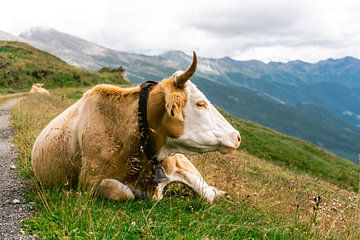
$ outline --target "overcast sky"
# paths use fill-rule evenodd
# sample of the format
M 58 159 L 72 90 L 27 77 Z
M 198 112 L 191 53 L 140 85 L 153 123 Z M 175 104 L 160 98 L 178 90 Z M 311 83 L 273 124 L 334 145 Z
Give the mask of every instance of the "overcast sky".
M 285 61 L 299 59 L 312 62 L 330 57 L 337 58 L 350 55 L 360 59 L 360 1 L 354 0 L 305 0 L 301 1 L 281 0 L 246 1 L 242 0 L 232 1 L 220 0 L 216 1 L 204 0 L 170 0 L 135 0 L 127 1 L 105 0 L 100 1 L 88 0 L 34 0 L 30 1 L 9 0 L 1 2 L 0 17 L 0 30 L 14 34 L 18 34 L 32 27 L 37 26 L 53 28 L 100 44 L 113 49 L 130 52 L 138 52 L 148 54 L 157 54 L 169 50 L 181 50 L 189 53 L 195 48 L 200 56 L 217 58 L 228 56 L 239 60 L 248 59 L 257 59 L 265 61 Z

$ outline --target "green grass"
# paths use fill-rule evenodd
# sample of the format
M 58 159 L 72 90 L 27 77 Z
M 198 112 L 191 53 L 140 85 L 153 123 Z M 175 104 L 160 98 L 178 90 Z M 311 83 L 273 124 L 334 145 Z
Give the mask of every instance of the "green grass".
M 94 72 L 68 65 L 68 64 L 56 57 L 50 54 L 32 47 L 24 43 L 18 42 L 12 42 L 0 41 L 0 93 L 8 93 L 18 91 L 28 91 L 33 83 L 39 82 L 44 83 L 46 88 L 85 86 L 90 86 L 99 83 L 126 83 L 119 73 L 120 72 L 111 71 Z
M 111 202 L 106 200 L 90 198 L 78 192 L 68 192 L 44 191 L 48 205 L 48 209 L 44 211 L 42 203 L 37 205 L 38 214 L 28 219 L 23 223 L 27 231 L 33 234 L 37 234 L 41 239 L 52 239 L 68 237 L 72 239 L 138 239 L 142 238 L 153 239 L 259 239 L 265 238 L 272 239 L 282 239 L 299 238 L 284 226 L 279 228 L 279 220 L 271 216 L 262 213 L 246 204 L 241 204 L 223 199 L 216 204 L 210 205 L 195 197 L 178 198 L 167 195 L 166 200 L 155 202 L 148 199 L 144 200 L 124 202 Z
M 296 138 L 285 135 L 250 121 L 242 120 L 231 116 L 231 115 L 223 113 L 233 126 L 239 130 L 243 139 L 241 148 L 247 152 L 262 159 L 268 160 L 278 165 L 287 167 L 287 168 L 305 173 L 318 178 L 323 179 L 340 187 L 355 191 L 359 191 L 360 172 L 360 168 L 348 160 L 341 158 L 318 147 L 312 144 Z
M 287 227 L 279 224 L 280 219 L 273 214 L 263 213 L 248 204 L 240 203 L 235 199 L 222 199 L 216 205 L 211 205 L 196 197 L 189 191 L 183 188 L 168 188 L 164 201 L 156 202 L 146 200 L 118 203 L 96 198 L 91 198 L 85 194 L 81 194 L 74 191 L 37 189 L 35 184 L 28 196 L 29 201 L 35 202 L 36 214 L 24 221 L 23 226 L 29 233 L 34 234 L 44 239 L 59 239 L 67 237 L 79 239 L 136 239 L 140 237 L 149 238 L 191 239 L 220 238 L 238 238 L 242 239 L 261 238 L 266 235 L 272 239 L 281 239 L 298 238 L 302 233 L 296 230 L 298 226 L 292 225 L 293 233 Z M 66 91 L 67 97 L 32 97 L 21 103 L 13 111 L 13 125 L 16 132 L 15 142 L 19 150 L 19 168 L 23 177 L 33 178 L 30 162 L 32 144 L 36 136 L 46 123 L 66 107 L 78 94 L 78 90 L 68 88 L 65 92 L 61 90 L 57 92 L 60 96 L 64 96 Z M 299 224 L 300 228 L 305 229 L 305 225 Z M 181 198 L 184 194 L 187 198 Z M 37 105 L 36 109 L 31 106 Z
M 240 130 L 244 141 L 242 148 L 253 155 L 267 160 L 265 161 L 245 153 L 236 153 L 232 155 L 206 154 L 192 160 L 207 181 L 211 184 L 230 193 L 230 198 L 220 198 L 215 204 L 211 205 L 193 195 L 191 191 L 184 187 L 174 186 L 167 189 L 164 200 L 155 202 L 148 199 L 126 202 L 112 202 L 98 198 L 91 198 L 87 194 L 71 190 L 38 189 L 35 183 L 28 195 L 28 200 L 35 203 L 35 213 L 23 222 L 23 227 L 27 232 L 38 236 L 43 239 L 225 239 L 322 239 L 326 238 L 353 239 L 360 237 L 358 217 L 359 206 L 355 193 L 340 189 L 324 181 L 327 177 L 319 176 L 320 180 L 300 173 L 305 171 L 312 175 L 318 174 L 318 169 L 305 169 L 297 166 L 295 161 L 316 161 L 320 158 L 335 158 L 339 161 L 347 162 L 302 141 L 282 135 L 258 125 L 227 116 L 234 126 Z M 26 178 L 33 178 L 30 161 L 32 145 L 36 137 L 48 122 L 78 98 L 85 89 L 69 88 L 65 89 L 53 89 L 51 97 L 37 96 L 26 99 L 13 109 L 12 120 L 16 135 L 15 142 L 19 153 L 18 164 L 21 175 Z M 320 194 L 323 199 L 319 209 L 315 209 L 312 199 Z M 338 180 L 343 188 L 351 188 L 346 181 Z M 342 204 L 336 211 L 333 207 L 338 202 Z M 270 160 L 284 167 L 271 165 Z M 300 154 L 297 157 L 288 158 L 292 154 Z

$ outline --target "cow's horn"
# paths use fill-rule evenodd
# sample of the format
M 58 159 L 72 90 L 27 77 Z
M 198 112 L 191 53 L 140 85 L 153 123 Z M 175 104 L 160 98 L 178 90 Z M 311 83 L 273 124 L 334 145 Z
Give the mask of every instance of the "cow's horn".
M 191 78 L 194 73 L 195 73 L 197 65 L 197 56 L 194 50 L 193 52 L 193 59 L 191 64 L 187 69 L 186 71 L 185 71 L 179 75 L 175 77 L 175 83 L 177 87 L 184 87 L 185 84 L 187 80 Z

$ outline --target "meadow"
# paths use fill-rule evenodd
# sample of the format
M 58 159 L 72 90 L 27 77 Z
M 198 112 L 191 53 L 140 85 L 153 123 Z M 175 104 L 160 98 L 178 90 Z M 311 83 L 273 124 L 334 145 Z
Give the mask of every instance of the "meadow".
M 12 124 L 16 134 L 14 142 L 19 153 L 18 166 L 19 174 L 30 182 L 26 200 L 33 203 L 35 212 L 22 223 L 24 230 L 29 234 L 35 235 L 42 239 L 234 239 L 360 239 L 359 202 L 359 178 L 360 170 L 358 166 L 303 141 L 280 134 L 272 130 L 251 122 L 232 117 L 224 113 L 228 119 L 242 133 L 243 143 L 239 150 L 227 155 L 212 153 L 191 156 L 190 158 L 208 183 L 228 192 L 228 196 L 217 199 L 212 205 L 197 196 L 188 188 L 179 184 L 174 184 L 167 188 L 164 199 L 158 202 L 149 199 L 121 202 L 114 202 L 92 197 L 78 189 L 59 188 L 55 189 L 42 189 L 36 184 L 31 168 L 31 148 L 36 137 L 48 122 L 79 98 L 87 88 L 64 88 L 51 90 L 52 96 L 48 97 L 38 96 L 29 97 L 20 102 L 12 111 Z

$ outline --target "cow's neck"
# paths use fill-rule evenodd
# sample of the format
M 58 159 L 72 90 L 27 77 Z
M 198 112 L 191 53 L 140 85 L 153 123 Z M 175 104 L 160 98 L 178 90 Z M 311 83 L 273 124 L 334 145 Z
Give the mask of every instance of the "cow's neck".
M 148 122 L 150 130 L 150 144 L 152 144 L 154 150 L 155 150 L 157 154 L 165 143 L 167 137 L 166 130 L 163 126 L 162 122 L 166 113 L 165 108 L 165 99 L 164 94 L 161 90 L 161 88 L 159 85 L 154 87 L 152 91 L 150 92 L 147 107 L 147 114 Z

